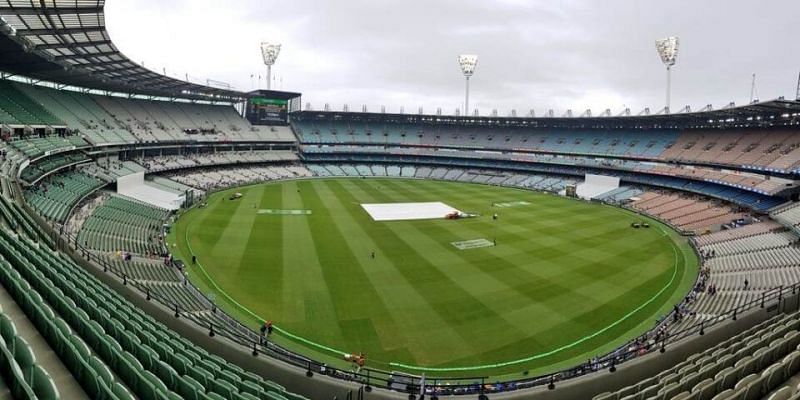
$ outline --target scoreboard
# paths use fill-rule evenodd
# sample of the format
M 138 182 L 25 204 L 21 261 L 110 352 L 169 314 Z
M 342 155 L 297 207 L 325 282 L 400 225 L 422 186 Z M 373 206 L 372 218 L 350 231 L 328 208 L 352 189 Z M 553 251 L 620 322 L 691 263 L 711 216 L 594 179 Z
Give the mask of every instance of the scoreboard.
M 246 117 L 253 125 L 261 125 L 284 124 L 288 122 L 288 109 L 289 101 L 284 99 L 275 99 L 260 97 L 252 97 L 247 101 Z
M 248 96 L 244 111 L 244 116 L 252 125 L 287 125 L 290 112 L 299 111 L 300 101 L 300 93 L 266 90 L 257 90 L 248 93 Z

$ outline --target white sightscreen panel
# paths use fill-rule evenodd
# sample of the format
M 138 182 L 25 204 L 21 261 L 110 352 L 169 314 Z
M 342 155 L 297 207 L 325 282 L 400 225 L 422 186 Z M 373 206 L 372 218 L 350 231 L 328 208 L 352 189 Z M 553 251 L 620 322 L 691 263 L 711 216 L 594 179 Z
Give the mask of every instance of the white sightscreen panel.
M 184 199 L 184 195 L 150 186 L 144 183 L 144 171 L 117 178 L 117 193 L 157 207 L 172 210 L 178 210 L 183 203 Z
M 617 177 L 605 176 L 599 175 L 585 174 L 585 183 L 598 186 L 606 186 L 616 188 L 619 186 L 619 178 Z
M 144 171 L 128 175 L 117 178 L 117 182 L 118 192 L 122 188 L 128 188 L 138 186 L 144 184 Z
M 619 178 L 599 175 L 585 174 L 585 180 L 586 181 L 576 186 L 576 193 L 578 197 L 588 200 L 615 189 L 619 188 Z

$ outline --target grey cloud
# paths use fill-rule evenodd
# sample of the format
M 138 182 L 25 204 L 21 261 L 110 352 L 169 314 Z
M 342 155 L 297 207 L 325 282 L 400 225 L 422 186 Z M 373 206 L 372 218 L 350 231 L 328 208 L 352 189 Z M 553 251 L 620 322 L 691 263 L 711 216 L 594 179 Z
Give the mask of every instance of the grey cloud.
M 800 3 L 793 0 L 762 2 L 730 0 L 652 2 L 615 0 L 606 1 L 574 0 L 561 2 L 521 0 L 484 1 L 366 0 L 312 1 L 177 1 L 139 0 L 133 8 L 116 1 L 107 3 L 111 32 L 123 51 L 135 53 L 151 65 L 170 64 L 249 90 L 250 74 L 262 71 L 256 48 L 264 32 L 275 28 L 284 33 L 284 50 L 274 71 L 285 80 L 284 89 L 303 91 L 305 100 L 320 106 L 327 101 L 339 108 L 342 104 L 398 107 L 452 110 L 462 102 L 463 84 L 455 58 L 460 53 L 476 53 L 481 58 L 472 83 L 474 104 L 485 113 L 492 109 L 572 109 L 619 110 L 624 104 L 638 111 L 645 106 L 662 107 L 664 92 L 664 70 L 652 44 L 656 38 L 673 34 L 681 37 L 681 51 L 674 71 L 673 108 L 688 104 L 698 107 L 710 102 L 720 106 L 734 99 L 738 104 L 748 100 L 750 75 L 757 72 L 760 99 L 793 95 L 800 62 L 800 41 L 796 41 L 796 15 L 800 14 Z M 153 50 L 153 43 L 137 43 L 136 31 L 143 29 L 135 13 L 161 16 L 147 28 L 181 41 L 187 31 L 209 29 L 205 24 L 194 25 L 181 16 L 216 16 L 220 36 L 206 39 L 204 56 Z M 112 17 L 116 7 L 124 8 L 126 18 Z

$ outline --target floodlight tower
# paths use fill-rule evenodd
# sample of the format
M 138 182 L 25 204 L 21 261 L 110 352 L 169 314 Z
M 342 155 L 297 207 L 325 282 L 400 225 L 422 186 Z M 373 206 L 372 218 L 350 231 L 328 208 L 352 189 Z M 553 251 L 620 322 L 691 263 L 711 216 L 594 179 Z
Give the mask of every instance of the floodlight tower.
M 465 99 L 464 116 L 469 115 L 469 78 L 473 75 L 478 59 L 477 55 L 459 55 L 458 60 L 461 70 L 464 75 L 466 79 L 466 90 Z
M 657 50 L 662 62 L 666 66 L 667 76 L 665 113 L 670 113 L 671 78 L 671 67 L 675 65 L 677 57 L 679 44 L 679 39 L 673 36 L 657 40 L 655 42 Z
M 280 44 L 275 44 L 267 42 L 261 42 L 261 51 L 263 59 L 264 64 L 266 65 L 267 71 L 266 77 L 267 81 L 267 90 L 271 89 L 271 68 L 275 63 L 280 52 L 281 46 Z

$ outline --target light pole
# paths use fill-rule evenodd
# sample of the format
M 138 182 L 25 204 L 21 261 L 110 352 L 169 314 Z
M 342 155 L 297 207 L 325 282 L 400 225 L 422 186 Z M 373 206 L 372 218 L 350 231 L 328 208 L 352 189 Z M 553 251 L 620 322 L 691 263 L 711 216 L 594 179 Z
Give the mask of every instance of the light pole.
M 271 68 L 275 63 L 280 52 L 281 46 L 280 44 L 274 44 L 267 42 L 261 42 L 261 51 L 263 59 L 264 64 L 266 65 L 267 71 L 266 77 L 267 81 L 267 90 L 271 89 Z
M 473 75 L 478 59 L 477 55 L 459 55 L 458 60 L 461 70 L 464 75 L 466 79 L 466 87 L 464 115 L 467 116 L 469 115 L 469 78 Z
M 679 44 L 679 39 L 673 36 L 657 40 L 655 42 L 657 50 L 662 62 L 666 66 L 667 74 L 666 98 L 665 113 L 670 113 L 671 78 L 671 67 L 675 65 L 677 57 Z

